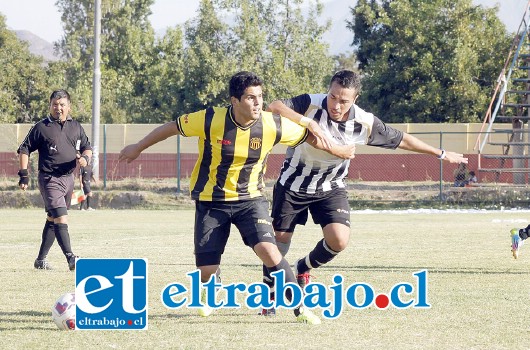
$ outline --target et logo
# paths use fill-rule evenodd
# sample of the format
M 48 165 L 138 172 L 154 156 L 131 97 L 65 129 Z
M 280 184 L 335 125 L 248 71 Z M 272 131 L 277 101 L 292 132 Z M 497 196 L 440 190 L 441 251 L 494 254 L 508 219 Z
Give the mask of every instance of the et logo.
M 76 309 L 76 330 L 110 330 L 114 329 L 125 330 L 142 330 L 147 328 L 148 294 L 147 263 L 147 259 L 97 259 L 79 258 L 76 263 L 76 279 L 75 283 Z

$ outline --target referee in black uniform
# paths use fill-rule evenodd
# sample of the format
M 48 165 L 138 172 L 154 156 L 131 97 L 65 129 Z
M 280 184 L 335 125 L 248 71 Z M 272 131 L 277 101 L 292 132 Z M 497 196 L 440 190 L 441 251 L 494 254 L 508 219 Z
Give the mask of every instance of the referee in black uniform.
M 75 263 L 76 257 L 71 248 L 67 217 L 74 186 L 74 171 L 77 165 L 86 166 L 90 163 L 92 152 L 90 143 L 80 123 L 72 119 L 70 115 L 70 96 L 66 90 L 56 90 L 50 95 L 49 116 L 35 124 L 30 130 L 18 149 L 20 169 L 18 173 L 19 177 L 19 186 L 22 190 L 26 190 L 29 182 L 28 169 L 29 156 L 33 152 L 38 150 L 38 184 L 40 192 L 44 201 L 47 218 L 42 234 L 42 240 L 38 255 L 34 263 L 34 268 L 50 270 L 51 267 L 46 258 L 48 253 L 56 238 L 61 249 L 66 258 L 70 270 L 75 270 Z

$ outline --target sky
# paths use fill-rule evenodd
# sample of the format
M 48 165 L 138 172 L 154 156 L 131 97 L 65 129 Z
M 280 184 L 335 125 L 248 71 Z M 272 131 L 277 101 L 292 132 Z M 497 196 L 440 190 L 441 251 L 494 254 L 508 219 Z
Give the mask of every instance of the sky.
M 28 30 L 51 43 L 60 39 L 62 35 L 62 25 L 59 12 L 55 4 L 56 0 L 0 0 L 0 12 L 5 16 L 8 28 L 14 30 Z M 150 18 L 153 28 L 158 32 L 168 27 L 183 23 L 189 18 L 194 17 L 199 5 L 199 0 L 155 0 Z M 509 31 L 516 31 L 520 24 L 525 9 L 528 4 L 528 0 L 473 0 L 475 4 L 491 7 L 496 4 L 500 4 L 499 16 L 505 23 Z M 346 9 L 337 11 L 343 13 Z M 323 4 L 330 0 L 324 0 Z
M 27 30 L 51 43 L 60 39 L 63 31 L 59 11 L 55 4 L 57 0 L 0 0 L 0 11 L 6 18 L 6 23 L 9 29 L 16 30 Z M 190 18 L 194 17 L 199 5 L 199 0 L 156 0 L 151 9 L 153 13 L 150 17 L 151 22 L 155 30 L 164 29 L 168 27 L 183 23 Z

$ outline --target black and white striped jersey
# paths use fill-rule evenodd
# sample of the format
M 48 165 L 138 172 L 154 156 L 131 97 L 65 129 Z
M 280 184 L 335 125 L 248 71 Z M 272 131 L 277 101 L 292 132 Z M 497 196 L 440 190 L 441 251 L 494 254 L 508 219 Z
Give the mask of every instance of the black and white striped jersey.
M 305 94 L 281 101 L 288 107 L 301 114 L 318 122 L 324 133 L 334 142 L 341 145 L 351 144 L 366 145 L 392 149 L 397 148 L 403 137 L 402 132 L 384 124 L 380 119 L 362 109 L 354 104 L 350 110 L 348 120 L 337 122 L 329 118 L 327 111 L 327 94 Z M 335 188 L 345 187 L 343 180 L 347 175 L 350 161 L 338 158 L 324 151 L 316 149 L 307 143 L 303 143 L 296 147 L 289 147 L 280 174 L 278 182 L 288 189 L 295 192 L 311 194 L 328 191 Z

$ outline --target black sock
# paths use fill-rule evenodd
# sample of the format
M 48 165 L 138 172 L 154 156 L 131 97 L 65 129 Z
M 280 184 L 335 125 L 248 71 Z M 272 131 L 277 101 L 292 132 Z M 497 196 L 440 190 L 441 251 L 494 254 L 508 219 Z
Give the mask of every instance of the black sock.
M 90 207 L 90 198 L 92 197 L 88 196 L 86 198 L 86 209 L 89 209 Z
M 269 272 L 269 274 L 276 271 L 283 270 L 284 270 L 285 279 L 285 283 L 290 283 L 297 284 L 296 278 L 289 264 L 285 259 L 286 258 L 282 258 L 282 259 L 278 265 L 268 268 Z M 285 290 L 285 295 L 287 299 L 287 300 L 291 301 L 292 299 L 292 292 L 290 288 L 289 288 Z M 296 308 L 294 311 L 295 316 L 301 315 L 300 314 L 300 307 Z
M 270 270 L 264 265 L 262 265 L 263 273 L 263 283 L 264 283 L 269 287 L 270 291 L 270 298 L 272 301 L 275 297 L 274 288 L 274 281 L 271 275 L 270 274 Z
M 60 224 L 54 224 L 54 230 L 58 243 L 62 250 L 63 254 L 67 257 L 71 255 L 73 255 L 71 246 L 70 242 L 70 238 L 68 230 L 68 225 L 66 224 L 62 224 L 58 223 Z
M 54 224 L 53 221 L 49 221 L 47 220 L 44 226 L 42 234 L 42 238 L 40 247 L 37 259 L 40 260 L 44 260 L 46 257 L 55 240 Z
M 80 202 L 79 205 L 79 210 L 82 210 L 85 202 L 85 200 L 84 200 Z
M 339 253 L 331 249 L 326 243 L 324 239 L 320 240 L 314 248 L 309 254 L 309 255 L 299 261 L 297 268 L 299 272 L 305 272 L 312 268 L 317 268 L 324 264 L 325 264 L 332 260 Z

